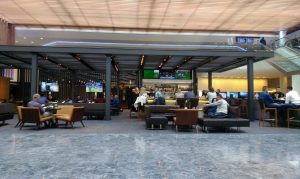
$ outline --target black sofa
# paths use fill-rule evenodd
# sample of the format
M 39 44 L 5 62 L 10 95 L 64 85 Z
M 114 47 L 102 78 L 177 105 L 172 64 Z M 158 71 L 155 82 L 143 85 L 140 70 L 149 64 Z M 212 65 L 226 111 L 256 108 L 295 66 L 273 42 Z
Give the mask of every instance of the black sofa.
M 238 129 L 239 131 L 240 127 L 250 127 L 250 122 L 248 119 L 240 118 L 240 110 L 239 106 L 229 106 L 228 109 L 230 115 L 229 117 L 221 118 L 210 118 L 206 117 L 199 119 L 199 126 L 201 126 L 203 131 L 208 132 L 208 128 L 210 127 L 219 128 L 224 128 L 237 127 L 237 131 Z
M 16 108 L 16 105 L 11 103 L 0 103 L 0 122 L 1 120 L 4 124 L 6 120 L 13 119 Z

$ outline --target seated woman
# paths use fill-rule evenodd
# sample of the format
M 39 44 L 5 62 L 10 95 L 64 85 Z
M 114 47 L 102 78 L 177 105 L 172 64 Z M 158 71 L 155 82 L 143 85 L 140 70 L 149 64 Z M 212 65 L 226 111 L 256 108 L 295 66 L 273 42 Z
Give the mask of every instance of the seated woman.
M 212 112 L 208 112 L 208 116 L 211 117 L 226 117 L 228 113 L 228 107 L 229 105 L 226 100 L 224 100 L 221 94 L 217 94 L 216 102 L 211 103 L 207 104 L 205 104 L 203 105 L 207 107 L 212 106 L 217 106 L 216 111 Z

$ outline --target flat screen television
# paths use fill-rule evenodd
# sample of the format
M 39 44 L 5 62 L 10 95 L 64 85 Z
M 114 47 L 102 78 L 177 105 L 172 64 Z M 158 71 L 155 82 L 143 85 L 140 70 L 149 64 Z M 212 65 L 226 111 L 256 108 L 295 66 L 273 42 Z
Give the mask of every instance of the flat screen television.
M 227 93 L 225 92 L 220 92 L 220 93 L 224 99 L 227 98 Z
M 54 92 L 59 92 L 59 87 L 58 83 L 54 82 L 50 83 L 52 82 L 41 82 L 41 92 L 45 92 L 49 91 Z
M 144 79 L 159 79 L 159 77 L 160 71 L 158 70 L 150 70 L 146 69 L 145 71 L 144 69 Z
M 243 98 L 243 99 L 247 98 L 248 94 L 247 92 L 239 92 L 239 98 Z
M 239 93 L 237 92 L 227 92 L 227 98 L 236 99 L 238 99 L 239 95 Z
M 190 80 L 191 78 L 191 71 L 189 70 L 176 70 L 175 73 L 175 78 L 178 79 L 183 79 Z
M 50 87 L 50 91 L 53 92 L 59 92 L 59 87 L 58 83 L 51 83 Z
M 103 84 L 100 82 L 88 82 L 90 83 L 86 83 L 86 92 L 103 92 Z
M 175 79 L 175 75 L 173 71 L 162 70 L 161 69 L 159 78 L 162 79 Z

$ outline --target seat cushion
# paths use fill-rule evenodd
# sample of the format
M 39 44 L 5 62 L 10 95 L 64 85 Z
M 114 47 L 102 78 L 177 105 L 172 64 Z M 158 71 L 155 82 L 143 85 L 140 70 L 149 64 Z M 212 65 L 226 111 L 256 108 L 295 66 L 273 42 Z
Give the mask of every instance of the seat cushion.
M 250 125 L 250 121 L 248 119 L 236 118 L 203 118 L 205 119 L 200 119 L 200 125 L 206 126 L 209 127 L 249 127 Z
M 52 116 L 42 117 L 41 115 L 40 120 L 41 122 L 50 121 L 54 118 Z

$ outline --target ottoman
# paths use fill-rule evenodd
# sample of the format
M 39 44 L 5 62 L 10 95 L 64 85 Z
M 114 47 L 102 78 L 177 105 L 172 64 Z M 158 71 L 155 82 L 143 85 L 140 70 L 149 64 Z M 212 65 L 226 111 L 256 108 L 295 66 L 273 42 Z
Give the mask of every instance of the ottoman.
M 154 117 L 151 117 L 146 119 L 146 126 L 149 130 L 150 128 L 153 129 L 156 127 L 159 127 L 160 129 L 165 128 L 168 124 L 168 119 L 166 117 L 162 116 L 158 116 Z

